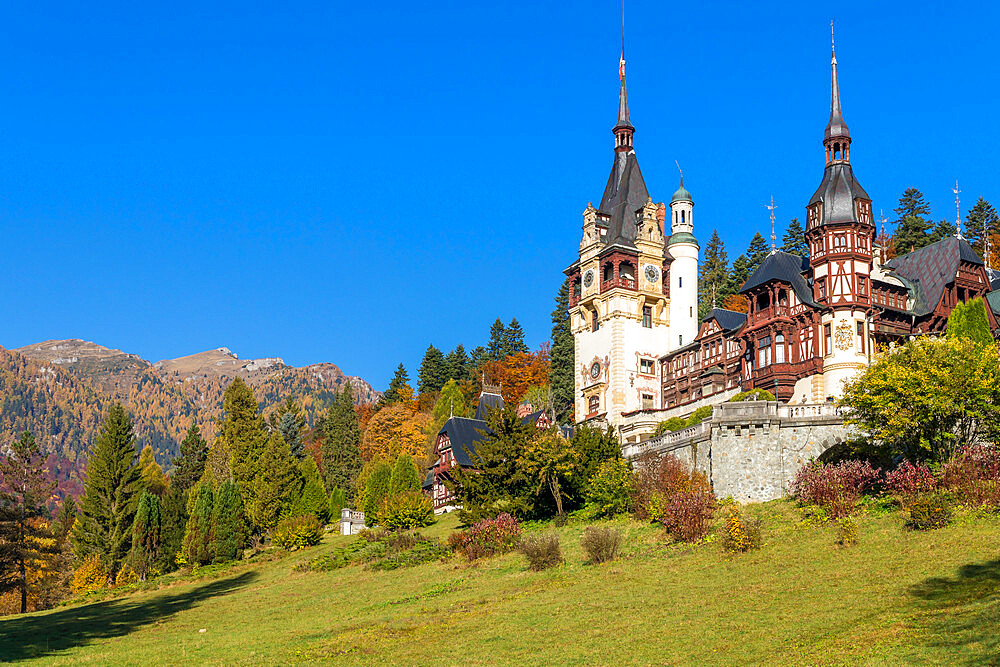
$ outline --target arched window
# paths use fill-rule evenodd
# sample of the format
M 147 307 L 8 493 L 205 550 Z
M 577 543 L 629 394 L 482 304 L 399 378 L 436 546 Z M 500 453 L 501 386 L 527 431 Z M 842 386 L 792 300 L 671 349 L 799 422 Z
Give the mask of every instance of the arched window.
M 594 396 L 590 397 L 588 401 L 588 415 L 594 415 L 598 413 L 600 405 L 600 401 L 599 396 Z
M 785 339 L 784 334 L 780 333 L 775 335 L 775 356 L 774 354 L 775 363 L 785 363 Z

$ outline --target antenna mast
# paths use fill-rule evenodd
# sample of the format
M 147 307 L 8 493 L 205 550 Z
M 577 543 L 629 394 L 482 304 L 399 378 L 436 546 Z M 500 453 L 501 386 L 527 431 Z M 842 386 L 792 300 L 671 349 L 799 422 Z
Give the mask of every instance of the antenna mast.
M 773 194 L 770 199 L 770 204 L 765 206 L 770 210 L 771 232 L 771 254 L 775 254 L 777 252 L 776 247 L 775 220 L 774 210 L 778 207 L 774 203 Z

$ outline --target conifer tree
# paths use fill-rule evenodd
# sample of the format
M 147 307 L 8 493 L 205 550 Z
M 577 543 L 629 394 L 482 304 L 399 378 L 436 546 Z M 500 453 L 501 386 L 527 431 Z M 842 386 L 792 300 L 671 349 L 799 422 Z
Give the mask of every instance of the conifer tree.
M 731 294 L 738 294 L 744 283 L 747 281 L 751 274 L 750 263 L 746 255 L 740 255 L 733 263 L 730 273 L 730 281 L 727 291 Z
M 12 443 L 6 456 L 0 459 L 0 564 L 0 593 L 20 591 L 20 613 L 26 613 L 29 584 L 28 570 L 38 571 L 47 558 L 56 551 L 50 545 L 52 534 L 49 530 L 40 526 L 38 520 L 48 517 L 47 501 L 55 485 L 46 480 L 43 470 L 43 460 L 34 437 L 30 432 L 24 432 L 19 439 Z
M 780 250 L 805 258 L 809 258 L 809 247 L 806 241 L 804 230 L 796 217 L 791 220 L 782 239 L 782 245 Z
M 1000 232 L 1000 217 L 994 207 L 983 197 L 979 197 L 976 203 L 968 213 L 963 228 L 963 232 L 966 238 L 980 257 L 985 258 L 985 243 L 987 232 L 991 235 Z
M 574 409 L 574 380 L 575 346 L 570 324 L 568 297 L 569 293 L 569 282 L 567 278 L 562 284 L 555 298 L 555 308 L 551 314 L 552 327 L 551 332 L 552 346 L 550 350 L 550 371 L 549 376 L 556 422 L 571 420 Z
M 704 258 L 701 264 L 699 280 L 699 319 L 704 318 L 713 307 L 713 302 L 717 305 L 722 302 L 729 293 L 729 273 L 728 258 L 724 243 L 719 236 L 717 230 L 714 230 L 706 246 Z
M 283 513 L 288 510 L 296 496 L 301 493 L 302 482 L 287 444 L 277 433 L 272 433 L 266 440 L 265 446 L 259 457 L 255 475 L 251 480 L 245 503 L 246 515 L 252 527 L 258 532 L 264 532 L 275 527 Z
M 413 460 L 410 456 L 404 454 L 399 456 L 391 472 L 389 495 L 393 496 L 406 491 L 419 491 L 421 487 L 421 481 L 420 474 Z
M 987 346 L 994 345 L 995 341 L 992 334 L 983 298 L 976 298 L 964 304 L 960 302 L 955 306 L 948 318 L 946 331 L 949 338 L 966 338 L 972 340 L 981 345 Z
M 516 318 L 512 318 L 511 322 L 505 329 L 503 334 L 502 353 L 502 359 L 518 353 L 528 352 L 528 347 L 524 340 L 524 332 L 520 324 Z
M 924 216 L 930 215 L 930 208 L 919 190 L 911 187 L 906 189 L 899 200 L 899 205 L 893 210 L 900 216 L 896 222 L 896 229 L 893 239 L 899 255 L 905 254 L 928 245 L 930 241 L 929 230 L 932 224 Z
M 307 457 L 298 463 L 299 473 L 303 480 L 302 492 L 294 504 L 292 514 L 294 516 L 301 516 L 311 514 L 317 517 L 321 522 L 326 523 L 329 518 L 329 509 L 328 498 L 321 479 L 318 467 L 312 457 Z
M 215 495 L 211 516 L 210 541 L 210 551 L 212 555 L 212 560 L 217 563 L 231 561 L 240 558 L 246 541 L 245 528 L 245 519 L 242 498 L 237 484 L 225 480 L 220 486 Z
M 464 395 L 455 380 L 449 380 L 442 389 L 439 397 L 432 410 L 433 423 L 443 425 L 446 420 L 452 416 L 462 417 L 467 416 L 468 406 Z M 434 429 L 434 436 L 438 432 Z
M 469 363 L 470 375 L 477 374 L 483 365 L 485 363 L 491 359 L 487 348 L 483 346 L 476 346 L 470 354 L 470 361 Z
M 321 449 L 321 458 L 325 475 L 325 483 L 327 490 L 340 489 L 349 495 L 354 491 L 356 479 L 363 465 L 360 454 L 361 433 L 357 415 L 354 406 L 352 386 L 347 382 L 328 409 L 324 425 L 324 437 Z
M 171 485 L 162 501 L 159 556 L 156 566 L 163 572 L 169 572 L 176 568 L 176 557 L 183 547 L 184 536 L 188 519 L 186 506 L 189 489 L 182 490 Z
M 139 465 L 144 486 L 146 490 L 160 498 L 167 492 L 168 481 L 161 468 L 155 459 L 154 453 L 151 445 L 146 444 L 141 451 L 139 461 Z
M 306 456 L 305 447 L 305 438 L 303 429 L 300 423 L 300 416 L 290 412 L 285 412 L 280 419 L 277 430 L 288 445 L 291 453 L 297 460 L 301 460 Z
M 374 464 L 365 485 L 364 508 L 366 516 L 377 522 L 377 517 L 383 500 L 390 494 L 391 486 L 392 468 L 386 463 L 381 461 Z
M 72 541 L 75 554 L 81 560 L 94 555 L 99 556 L 109 575 L 109 583 L 113 583 L 124 560 L 131 548 L 131 532 L 137 504 L 142 488 L 141 472 L 136 464 L 135 441 L 131 419 L 121 404 L 116 402 L 111 408 L 101 427 L 90 453 L 83 496 L 80 501 L 81 513 L 72 533 Z
M 73 497 L 68 494 L 63 501 L 53 525 L 53 531 L 57 538 L 61 540 L 66 539 L 78 515 L 78 507 Z
M 408 374 L 403 364 L 400 362 L 388 387 L 376 405 L 376 411 L 387 405 L 397 402 L 401 399 L 401 390 L 408 385 L 409 379 Z
M 184 556 L 189 563 L 199 565 L 212 562 L 214 555 L 212 551 L 212 519 L 214 499 L 213 491 L 210 485 L 206 483 L 200 483 L 192 490 L 191 495 L 194 501 L 187 524 L 183 544 Z
M 454 349 L 445 356 L 445 369 L 444 380 L 452 379 L 459 383 L 467 382 L 471 379 L 470 362 L 463 345 L 459 343 Z
M 746 254 L 748 261 L 748 277 L 760 266 L 770 253 L 770 246 L 760 233 L 756 232 L 751 241 Z
M 418 389 L 421 394 L 428 394 L 439 391 L 447 379 L 447 369 L 443 353 L 433 345 L 429 345 L 424 356 L 418 372 Z
M 940 221 L 932 228 L 928 234 L 928 245 L 939 241 L 945 238 L 951 237 L 956 235 L 956 227 L 954 223 L 946 219 Z
M 249 488 L 260 469 L 258 463 L 269 439 L 263 428 L 263 419 L 258 410 L 258 404 L 252 390 L 238 375 L 223 393 L 223 417 L 219 426 L 219 434 L 230 457 L 231 477 L 244 488 Z M 217 485 L 226 479 L 214 479 Z
M 188 430 L 186 435 L 180 444 L 180 456 L 173 460 L 174 469 L 170 481 L 171 489 L 175 489 L 184 494 L 195 485 L 204 473 L 208 448 L 208 444 L 202 436 L 197 425 L 192 425 Z
M 335 488 L 331 490 L 329 497 L 329 513 L 330 521 L 335 522 L 339 521 L 342 509 L 347 506 L 347 496 L 344 490 Z
M 161 503 L 159 497 L 149 491 L 144 491 L 139 499 L 132 529 L 132 543 L 129 561 L 130 566 L 142 581 L 146 580 L 158 558 L 161 544 Z
M 498 317 L 490 328 L 490 336 L 486 348 L 486 352 L 484 359 L 488 361 L 494 361 L 503 359 L 506 355 L 504 354 L 505 348 L 505 337 L 506 329 L 502 321 Z

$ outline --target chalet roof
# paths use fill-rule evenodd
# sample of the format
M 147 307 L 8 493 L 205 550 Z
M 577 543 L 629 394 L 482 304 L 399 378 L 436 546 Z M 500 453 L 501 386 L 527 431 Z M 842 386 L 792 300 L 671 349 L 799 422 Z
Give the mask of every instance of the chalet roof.
M 917 316 L 927 315 L 932 312 L 940 301 L 946 286 L 954 281 L 959 265 L 963 261 L 979 265 L 984 263 L 964 238 L 948 237 L 937 242 L 890 260 L 885 265 L 910 286 L 914 294 L 914 303 L 910 311 Z
M 502 397 L 499 393 L 488 392 L 484 391 L 479 397 L 478 404 L 474 418 L 477 420 L 481 420 L 485 421 L 489 411 L 496 408 L 504 408 L 504 401 Z
M 522 417 L 522 423 L 528 424 L 537 422 L 538 418 L 544 413 L 544 410 L 538 410 Z
M 820 185 L 810 200 L 809 206 L 819 202 L 823 202 L 820 224 L 843 222 L 857 222 L 857 208 L 854 201 L 859 198 L 869 200 L 869 196 L 854 176 L 850 163 L 846 162 L 832 162 L 826 166 L 823 179 Z
M 984 299 L 988 307 L 992 310 L 994 314 L 1000 317 L 1000 290 L 994 290 L 985 295 Z
M 611 172 L 598 210 L 600 215 L 610 217 L 610 224 L 607 236 L 608 245 L 620 245 L 633 249 L 636 236 L 636 214 L 650 198 L 638 164 L 635 151 L 629 150 L 616 152 Z
M 422 489 L 428 489 L 433 487 L 433 470 L 429 470 L 422 485 Z
M 463 467 L 475 467 L 474 458 L 476 454 L 476 445 L 492 432 L 484 420 L 460 417 L 450 417 L 439 431 L 438 435 L 447 434 L 456 462 Z
M 758 267 L 740 289 L 740 293 L 745 293 L 770 281 L 775 280 L 789 284 L 793 289 L 799 301 L 805 304 L 815 307 L 820 307 L 813 299 L 812 291 L 802 274 L 809 270 L 808 260 L 793 254 L 782 251 L 778 251 L 769 255 Z
M 743 313 L 720 308 L 713 308 L 702 321 L 703 322 L 714 318 L 718 323 L 720 327 L 726 331 L 733 331 L 739 329 L 746 321 L 747 317 L 746 313 Z

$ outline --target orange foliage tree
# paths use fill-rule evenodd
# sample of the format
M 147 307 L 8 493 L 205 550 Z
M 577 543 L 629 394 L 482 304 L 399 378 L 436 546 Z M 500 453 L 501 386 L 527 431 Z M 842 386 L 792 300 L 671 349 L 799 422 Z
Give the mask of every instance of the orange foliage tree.
M 361 442 L 361 457 L 367 461 L 378 460 L 394 462 L 403 453 L 421 459 L 425 456 L 425 429 L 430 422 L 430 418 L 426 413 L 417 412 L 412 408 L 411 401 L 401 401 L 390 404 L 378 411 L 370 419 Z
M 501 385 L 501 393 L 506 403 L 519 403 L 530 387 L 546 385 L 549 381 L 550 362 L 548 345 L 546 342 L 536 353 L 520 352 L 501 360 L 487 362 L 482 368 L 488 383 Z
M 732 294 L 725 298 L 722 304 L 722 308 L 732 311 L 743 313 L 747 313 L 749 309 L 747 299 L 743 295 L 737 294 Z

